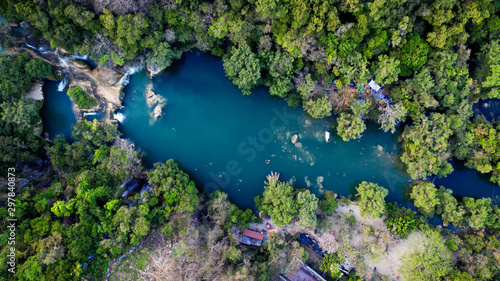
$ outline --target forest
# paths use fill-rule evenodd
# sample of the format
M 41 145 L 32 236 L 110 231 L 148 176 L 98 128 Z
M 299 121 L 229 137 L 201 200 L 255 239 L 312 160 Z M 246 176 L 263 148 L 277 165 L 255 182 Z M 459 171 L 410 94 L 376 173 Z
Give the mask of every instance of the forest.
M 52 48 L 62 48 L 72 54 L 87 54 L 100 65 L 125 69 L 132 64 L 142 63 L 153 75 L 168 67 L 185 52 L 196 49 L 222 58 L 227 77 L 247 96 L 259 86 L 267 86 L 271 95 L 286 99 L 289 106 L 302 108 L 315 120 L 334 116 L 337 134 L 344 142 L 361 138 L 368 122 L 377 122 L 382 130 L 401 134 L 403 142 L 400 159 L 407 172 L 417 182 L 410 186 L 410 198 L 418 213 L 384 200 L 389 190 L 365 181 L 356 185 L 356 195 L 346 199 L 329 192 L 322 198 L 273 178 L 266 180 L 263 194 L 254 199 L 260 214 L 268 215 L 278 228 L 293 225 L 324 237 L 318 243 L 330 253 L 320 260 L 308 249 L 300 246 L 293 234 L 271 235 L 262 248 L 250 248 L 240 244 L 235 233 L 260 220 L 252 210 L 242 210 L 230 202 L 226 193 L 204 194 L 173 159 L 147 170 L 142 167 L 141 151 L 128 140 L 121 138 L 117 127 L 106 123 L 82 121 L 72 126 L 72 138 L 44 139 L 39 113 L 41 102 L 24 98 L 24 94 L 34 81 L 57 76 L 53 67 L 24 53 L 14 55 L 0 54 L 0 167 L 2 171 L 0 255 L 0 276 L 8 280 L 102 280 L 112 265 L 125 281 L 141 276 L 161 280 L 275 280 L 293 258 L 303 259 L 332 281 L 339 277 L 338 265 L 346 254 L 356 259 L 354 272 L 343 280 L 365 280 L 372 274 L 366 256 L 383 256 L 391 247 L 381 248 L 392 236 L 405 241 L 420 235 L 422 247 L 411 248 L 401 261 L 400 275 L 406 280 L 495 280 L 500 278 L 500 208 L 489 198 L 454 198 L 452 191 L 422 180 L 432 175 L 445 176 L 452 172 L 451 158 L 463 161 L 467 167 L 488 175 L 493 183 L 500 184 L 500 124 L 473 111 L 474 105 L 480 101 L 500 97 L 500 1 L 483 0 L 409 1 L 402 0 L 346 1 L 251 0 L 73 1 L 32 1 L 0 0 L 0 15 L 10 23 L 28 22 L 35 27 L 35 35 L 47 39 Z M 7 273 L 9 231 L 7 227 L 7 168 L 16 168 L 16 274 Z M 76 88 L 69 93 L 78 106 L 87 107 L 93 104 L 81 89 Z M 9 24 L 0 24 L 0 43 L 5 49 L 17 47 L 9 38 Z M 137 248 L 133 258 L 123 258 L 133 264 L 131 272 L 114 265 L 117 258 Z M 129 178 L 151 189 L 127 194 L 122 186 Z M 338 210 L 357 205 L 363 222 Z M 349 244 L 356 234 L 367 236 L 365 243 L 356 248 Z M 382 87 L 382 98 L 367 86 L 371 79 Z M 429 223 L 434 214 L 455 231 Z M 384 231 L 363 223 L 382 219 Z M 329 234 L 334 227 L 340 227 L 341 236 Z M 324 85 L 331 85 L 336 89 L 326 92 Z M 390 276 L 380 276 L 380 280 L 392 280 Z

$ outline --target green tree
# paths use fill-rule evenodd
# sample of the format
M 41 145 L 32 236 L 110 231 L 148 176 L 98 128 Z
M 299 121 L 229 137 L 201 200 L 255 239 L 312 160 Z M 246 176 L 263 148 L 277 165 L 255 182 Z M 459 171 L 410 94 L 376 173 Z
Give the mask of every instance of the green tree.
M 399 65 L 400 65 L 400 61 L 396 59 L 390 57 L 386 55 L 379 56 L 374 68 L 374 73 L 375 81 L 384 85 L 387 85 L 397 81 L 398 80 L 398 76 L 401 71 Z
M 264 191 L 262 197 L 259 195 L 255 197 L 256 204 L 260 211 L 270 216 L 275 224 L 279 226 L 290 223 L 298 213 L 298 207 L 294 199 L 293 188 L 286 183 L 277 181 L 273 178 L 269 178 L 264 187 Z
M 327 190 L 324 194 L 324 198 L 320 200 L 319 201 L 318 205 L 320 210 L 326 215 L 331 216 L 333 213 L 336 208 L 337 210 L 338 205 L 335 198 L 337 196 L 331 191 Z
M 492 211 L 491 198 L 484 198 L 475 200 L 469 197 L 463 197 L 463 201 L 466 213 L 465 217 L 470 227 L 477 228 L 483 228 L 486 224 L 491 211 Z
M 329 254 L 323 258 L 323 261 L 320 267 L 320 270 L 324 272 L 329 272 L 331 278 L 339 278 L 342 273 L 340 269 L 340 265 L 343 261 L 341 256 L 337 253 L 331 253 L 333 254 Z
M 115 44 L 122 48 L 126 50 L 125 57 L 127 59 L 132 59 L 136 53 L 139 49 L 141 40 L 146 31 L 146 30 L 149 25 L 148 19 L 143 14 L 139 13 L 134 15 L 130 14 L 124 15 L 120 17 L 116 20 L 116 37 Z
M 308 101 L 304 103 L 303 107 L 313 118 L 318 119 L 322 119 L 328 117 L 332 115 L 332 106 L 330 102 L 326 96 L 325 97 L 321 97 L 309 99 Z
M 343 141 L 348 141 L 352 139 L 360 139 L 361 135 L 366 129 L 366 125 L 364 121 L 364 115 L 368 113 L 368 111 L 370 104 L 369 102 L 363 102 L 354 101 L 350 107 L 353 113 L 346 113 L 342 112 L 340 116 L 337 119 L 337 134 L 342 137 Z
M 356 195 L 359 199 L 360 214 L 365 217 L 375 219 L 382 216 L 385 211 L 385 203 L 384 199 L 388 194 L 388 190 L 382 187 L 375 183 L 366 182 L 360 183 L 356 189 L 358 194 Z
M 74 86 L 69 89 L 67 93 L 72 101 L 80 108 L 83 109 L 87 109 L 96 106 L 98 103 L 96 99 L 91 97 L 86 93 L 78 86 Z
M 439 204 L 439 200 L 436 187 L 432 183 L 426 182 L 420 182 L 413 186 L 410 196 L 414 201 L 414 204 L 421 213 L 425 216 L 430 217 L 434 215 L 435 211 L 435 207 Z
M 292 90 L 293 85 L 291 81 L 293 72 L 293 66 L 294 58 L 285 52 L 279 51 L 275 53 L 267 52 L 262 52 L 258 54 L 264 53 L 263 59 L 267 61 L 265 69 L 269 72 L 270 95 L 275 95 L 284 98 L 290 90 Z
M 413 72 L 418 71 L 427 61 L 427 56 L 430 49 L 429 45 L 423 40 L 420 37 L 417 33 L 413 33 L 408 36 L 408 41 L 401 49 L 402 56 L 401 59 L 402 70 L 401 75 L 404 76 L 409 76 Z
M 445 176 L 453 171 L 451 164 L 446 161 L 450 154 L 450 144 L 449 140 L 453 132 L 450 127 L 450 121 L 446 115 L 438 113 L 431 113 L 430 118 L 423 116 L 418 122 L 411 126 L 407 126 L 403 132 L 404 146 L 404 151 L 401 159 L 407 166 L 407 171 L 413 179 L 424 178 L 431 175 Z
M 441 186 L 437 193 L 439 199 L 439 203 L 436 207 L 436 213 L 442 217 L 444 226 L 448 225 L 448 223 L 452 223 L 454 225 L 460 225 L 462 221 L 465 212 L 462 206 L 459 206 L 457 200 L 452 194 L 452 190 L 445 188 Z
M 315 214 L 318 210 L 318 198 L 308 190 L 304 190 L 296 193 L 296 203 L 298 211 L 298 216 L 299 220 L 297 225 L 302 228 L 311 227 L 316 226 L 317 219 Z
M 172 48 L 168 42 L 163 42 L 154 46 L 154 49 L 148 53 L 146 61 L 149 67 L 151 67 L 156 70 L 163 69 L 169 67 L 174 60 L 180 59 L 182 52 L 176 48 Z
M 56 216 L 60 217 L 65 216 L 67 217 L 74 213 L 74 209 L 76 201 L 76 199 L 74 198 L 67 202 L 63 201 L 56 201 L 52 207 L 51 210 Z
M 312 90 L 314 90 L 315 86 L 316 86 L 316 82 L 312 79 L 310 74 L 307 74 L 302 80 L 297 89 L 297 90 L 300 94 L 303 100 L 309 100 L 309 97 Z
M 223 58 L 224 63 L 223 65 L 227 76 L 245 95 L 249 95 L 252 89 L 259 85 L 261 80 L 261 67 L 260 62 L 256 54 L 253 53 L 248 45 L 244 44 L 232 49 L 232 53 Z
M 437 281 L 448 274 L 452 269 L 453 262 L 451 257 L 451 253 L 445 246 L 441 236 L 437 231 L 429 231 L 423 235 L 425 235 L 421 242 L 419 241 L 418 245 L 411 248 L 403 255 L 401 259 L 402 265 L 399 270 L 399 272 L 405 280 L 426 280 Z

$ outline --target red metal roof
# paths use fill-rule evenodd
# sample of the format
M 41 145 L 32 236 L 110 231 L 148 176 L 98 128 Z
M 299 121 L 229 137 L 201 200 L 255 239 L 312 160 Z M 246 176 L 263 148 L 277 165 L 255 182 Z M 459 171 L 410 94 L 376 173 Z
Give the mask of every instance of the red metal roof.
M 261 240 L 263 240 L 264 235 L 258 232 L 253 231 L 248 229 L 246 229 L 243 233 L 242 235 L 245 236 L 256 239 Z

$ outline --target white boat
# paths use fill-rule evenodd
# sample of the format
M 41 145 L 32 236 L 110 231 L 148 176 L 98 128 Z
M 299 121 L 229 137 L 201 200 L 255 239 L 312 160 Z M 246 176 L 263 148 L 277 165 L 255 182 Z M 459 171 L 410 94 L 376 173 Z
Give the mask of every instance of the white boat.
M 329 140 L 330 142 L 331 136 L 330 132 L 326 131 L 325 132 L 325 140 L 328 144 Z

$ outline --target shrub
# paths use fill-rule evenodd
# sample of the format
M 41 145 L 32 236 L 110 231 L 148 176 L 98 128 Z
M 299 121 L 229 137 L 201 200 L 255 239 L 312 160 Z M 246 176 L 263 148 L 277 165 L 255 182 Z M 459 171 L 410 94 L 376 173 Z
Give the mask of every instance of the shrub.
M 97 100 L 88 96 L 79 86 L 77 86 L 70 88 L 67 92 L 70 98 L 79 108 L 83 109 L 87 109 L 93 107 L 97 105 Z
M 394 233 L 398 235 L 403 238 L 408 236 L 418 224 L 419 221 L 417 216 L 410 210 L 403 207 L 399 207 L 396 203 L 392 202 L 388 202 L 386 205 L 387 217 L 385 221 L 387 227 Z
M 445 243 L 445 245 L 450 251 L 455 252 L 458 248 L 458 246 L 455 240 L 453 239 L 448 239 Z

